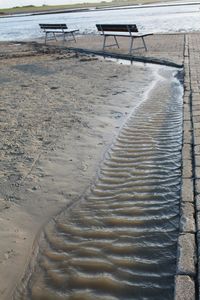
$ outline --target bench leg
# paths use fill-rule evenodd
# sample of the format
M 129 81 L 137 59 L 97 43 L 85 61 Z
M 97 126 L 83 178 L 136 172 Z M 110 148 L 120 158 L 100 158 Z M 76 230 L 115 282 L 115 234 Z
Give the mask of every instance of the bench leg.
M 106 37 L 108 36 L 104 36 L 103 46 L 102 50 L 104 51 L 106 42 Z
M 66 35 L 69 34 L 72 36 L 72 39 L 68 40 L 71 41 L 73 40 L 76 44 L 76 40 L 75 37 L 74 32 L 66 32 L 64 33 L 63 34 L 63 44 L 66 40 L 67 42 Z
M 66 37 L 68 33 L 67 32 L 63 32 L 63 45 L 66 40 L 67 42 L 67 38 Z
M 53 32 L 54 37 L 57 42 L 56 34 Z
M 145 42 L 144 37 L 142 37 L 142 39 L 144 46 L 145 50 L 147 51 L 146 43 Z
M 103 52 L 105 48 L 106 47 L 116 46 L 115 45 L 119 48 L 120 48 L 119 45 L 118 41 L 117 40 L 116 36 L 113 36 L 114 40 L 115 40 L 115 44 L 109 45 L 106 46 L 106 38 L 109 36 L 104 35 L 103 48 L 102 47 Z
M 45 36 L 45 45 L 47 41 L 47 35 L 48 33 L 46 31 Z
M 134 38 L 132 36 L 131 38 L 129 50 L 129 54 L 131 54 L 133 50 L 133 44 Z
M 48 34 L 52 34 L 49 32 L 45 32 L 45 45 L 47 42 L 48 38 Z M 53 31 L 53 35 L 56 41 L 57 41 L 57 39 L 55 33 Z
M 75 36 L 73 32 L 71 32 L 71 34 L 75 43 L 76 43 L 76 41 Z
M 118 48 L 119 48 L 119 46 L 116 36 L 114 36 L 115 41 Z

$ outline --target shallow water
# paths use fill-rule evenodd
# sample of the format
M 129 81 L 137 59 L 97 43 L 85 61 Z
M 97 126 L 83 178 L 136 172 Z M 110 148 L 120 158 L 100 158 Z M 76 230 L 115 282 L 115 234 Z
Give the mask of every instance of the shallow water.
M 174 76 L 174 70 L 166 68 L 158 68 L 158 72 L 155 80 L 150 86 L 139 105 L 132 113 L 104 157 L 95 181 L 81 199 L 52 220 L 46 227 L 40 241 L 39 251 L 36 259 L 33 263 L 34 267 L 29 269 L 24 283 L 15 293 L 15 299 L 47 300 L 76 299 L 132 300 L 139 299 L 160 300 L 162 294 L 162 300 L 173 300 L 174 280 L 176 261 L 177 240 L 179 225 L 179 209 L 181 166 L 182 124 L 182 89 L 178 81 Z

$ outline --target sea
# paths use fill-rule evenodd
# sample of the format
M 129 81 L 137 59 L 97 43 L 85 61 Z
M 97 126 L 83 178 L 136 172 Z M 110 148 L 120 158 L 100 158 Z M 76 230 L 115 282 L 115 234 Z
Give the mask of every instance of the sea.
M 164 33 L 187 32 L 194 32 L 200 30 L 200 2 L 190 2 L 188 3 L 162 3 L 158 5 L 141 5 L 125 7 L 120 7 L 113 9 L 98 9 L 92 8 L 87 11 L 80 11 L 50 14 L 27 14 L 15 15 L 7 17 L 4 16 L 0 18 L 0 41 L 21 41 L 37 39 L 43 36 L 43 34 L 39 27 L 39 23 L 66 23 L 70 29 L 79 29 L 79 34 L 96 34 L 96 23 L 126 23 L 137 24 L 140 32 L 147 33 Z

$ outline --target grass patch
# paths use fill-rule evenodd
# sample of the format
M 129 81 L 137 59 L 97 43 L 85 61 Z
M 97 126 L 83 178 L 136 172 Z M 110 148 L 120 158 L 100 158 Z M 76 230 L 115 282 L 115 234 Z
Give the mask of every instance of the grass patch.
M 49 5 L 38 6 L 30 5 L 26 6 L 22 6 L 22 7 L 18 6 L 11 8 L 4 9 L 0 9 L 0 14 L 4 15 L 11 14 L 27 13 L 42 12 L 55 11 L 59 10 L 80 9 L 88 8 L 93 7 L 97 8 L 109 7 L 113 7 L 122 6 L 147 4 L 160 3 L 160 0 L 115 0 L 108 2 L 106 1 L 90 3 L 69 4 L 67 5 L 55 5 L 47 6 Z M 171 1 L 169 0 L 165 0 L 161 2 L 167 2 Z

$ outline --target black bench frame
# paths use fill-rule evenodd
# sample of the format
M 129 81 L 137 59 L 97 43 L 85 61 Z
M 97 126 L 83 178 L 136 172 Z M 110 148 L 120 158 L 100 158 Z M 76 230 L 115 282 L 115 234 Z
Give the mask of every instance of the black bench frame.
M 48 37 L 48 35 L 53 35 L 54 39 L 57 40 L 56 35 L 56 34 L 60 34 L 63 35 L 63 42 L 66 41 L 66 36 L 69 35 L 73 38 L 69 39 L 68 40 L 68 41 L 73 40 L 75 43 L 76 41 L 74 33 L 80 30 L 76 29 L 72 30 L 69 30 L 66 24 L 39 24 L 40 28 L 42 29 L 45 34 L 45 44 L 46 44 Z
M 138 31 L 136 24 L 96 24 L 97 30 L 100 31 L 102 36 L 104 36 L 102 51 L 103 49 L 103 52 L 106 47 L 116 46 L 120 49 L 117 37 L 129 37 L 130 39 L 129 54 L 130 54 L 135 50 L 144 48 L 147 52 L 147 47 L 145 42 L 144 37 L 151 35 L 152 35 L 152 33 L 144 34 L 139 34 Z M 133 48 L 133 45 L 134 39 L 138 39 L 136 38 L 141 38 L 143 43 L 143 47 L 135 48 Z M 109 37 L 113 37 L 116 43 L 112 44 L 106 45 L 106 39 Z M 133 33 L 137 33 L 138 34 L 133 34 Z

